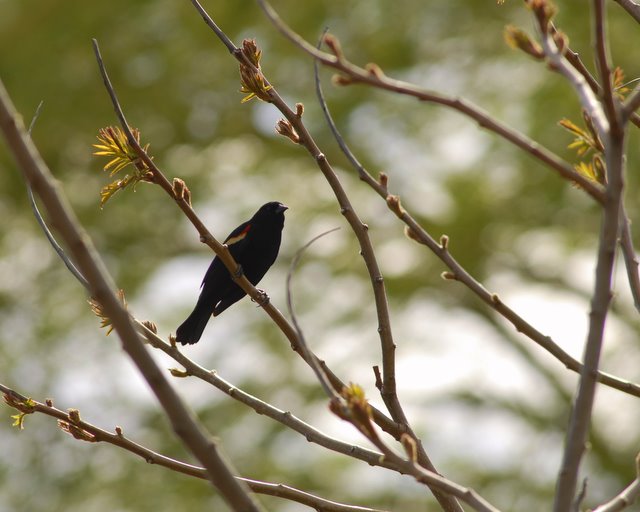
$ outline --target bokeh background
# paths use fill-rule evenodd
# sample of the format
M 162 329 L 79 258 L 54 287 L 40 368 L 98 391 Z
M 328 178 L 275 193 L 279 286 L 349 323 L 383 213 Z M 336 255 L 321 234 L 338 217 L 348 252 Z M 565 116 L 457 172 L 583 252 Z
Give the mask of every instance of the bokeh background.
M 373 403 L 379 405 L 371 366 L 381 363 L 376 318 L 369 281 L 355 240 L 322 176 L 305 152 L 273 132 L 279 113 L 265 103 L 241 104 L 237 66 L 187 0 L 110 1 L 0 0 L 0 76 L 28 123 L 41 100 L 44 106 L 32 136 L 139 319 L 153 320 L 167 337 L 191 310 L 211 255 L 176 207 L 159 188 L 143 184 L 118 194 L 101 210 L 98 192 L 109 180 L 92 148 L 98 128 L 117 123 L 92 54 L 91 37 L 97 38 L 124 109 L 168 177 L 182 177 L 191 189 L 195 209 L 219 239 L 270 199 L 289 204 L 280 259 L 261 284 L 278 307 L 285 310 L 285 278 L 294 253 L 311 238 L 334 226 L 342 228 L 311 246 L 294 278 L 294 305 L 311 347 L 345 380 L 362 384 Z M 576 377 L 486 307 L 462 285 L 441 280 L 442 263 L 409 239 L 382 200 L 356 178 L 332 140 L 313 95 L 312 62 L 274 31 L 254 2 L 208 1 L 203 5 L 237 45 L 246 37 L 256 38 L 263 51 L 263 70 L 288 102 L 304 102 L 306 124 L 334 165 L 360 216 L 367 222 L 387 284 L 397 348 L 399 394 L 432 459 L 443 474 L 476 490 L 504 510 L 544 510 L 551 501 Z M 332 111 L 351 146 L 372 172 L 387 171 L 391 189 L 436 237 L 448 234 L 452 253 L 481 282 L 575 357 L 580 357 L 585 336 L 600 211 L 587 196 L 526 155 L 454 112 L 362 87 L 333 87 L 327 69 L 321 74 Z M 31 214 L 23 181 L 4 144 L 0 147 L 0 381 L 36 399 L 52 398 L 59 408 L 79 408 L 84 419 L 111 430 L 118 424 L 132 440 L 168 455 L 190 461 L 113 335 L 107 338 L 87 305 L 85 293 L 58 260 Z M 572 162 L 576 156 L 565 148 L 573 139 L 556 124 L 563 117 L 580 121 L 579 105 L 565 81 L 503 43 L 503 26 L 512 23 L 533 31 L 522 2 L 385 0 L 278 0 L 274 6 L 303 37 L 315 42 L 324 26 L 339 37 L 348 56 L 357 63 L 376 62 L 390 75 L 472 101 Z M 11 426 L 12 408 L 0 408 L 0 512 L 82 510 L 87 512 L 225 508 L 206 482 L 171 473 L 112 447 L 78 442 L 60 431 L 50 417 L 29 416 L 23 432 Z M 409 479 L 324 450 L 192 378 L 173 381 L 244 476 L 298 486 L 334 500 L 397 510 L 435 510 L 430 494 Z M 312 375 L 268 318 L 246 299 L 211 322 L 200 344 L 184 349 L 189 356 L 244 389 L 338 437 L 365 445 L 355 431 L 332 416 Z M 638 400 L 605 388 L 599 389 L 584 476 L 590 477 L 586 504 L 592 505 L 616 493 L 634 477 L 634 458 L 640 442 Z M 631 380 L 640 381 L 639 326 L 620 261 L 602 367 Z M 640 72 L 633 50 L 638 26 L 612 1 L 609 6 L 613 58 L 631 80 Z M 584 1 L 562 1 L 557 24 L 568 33 L 572 46 L 592 68 L 589 13 Z M 633 128 L 629 142 L 629 214 L 636 219 L 638 130 Z M 271 510 L 307 510 L 302 506 L 262 497 Z M 157 355 L 164 368 L 176 365 Z

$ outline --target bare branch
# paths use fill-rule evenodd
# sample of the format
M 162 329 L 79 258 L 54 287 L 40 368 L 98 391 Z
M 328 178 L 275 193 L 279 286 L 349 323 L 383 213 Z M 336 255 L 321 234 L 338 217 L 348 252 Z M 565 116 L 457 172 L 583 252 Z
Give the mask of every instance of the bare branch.
M 583 366 L 566 437 L 564 454 L 557 482 L 554 504 L 554 512 L 563 512 L 569 509 L 574 502 L 580 466 L 589 430 L 597 380 L 597 375 L 604 338 L 604 329 L 612 294 L 611 285 L 620 217 L 623 213 L 625 125 L 621 119 L 613 94 L 605 38 L 604 4 L 602 0 L 594 0 L 594 40 L 599 70 L 603 83 L 603 100 L 605 105 L 603 109 L 582 77 L 569 66 L 555 42 L 541 25 L 543 47 L 551 62 L 558 67 L 575 88 L 583 106 L 591 117 L 603 142 L 608 180 L 602 218 L 595 276 L 595 283 L 591 303 L 588 332 L 583 359 Z
M 606 20 L 604 0 L 593 0 L 593 6 L 594 22 L 593 20 L 594 34 L 593 38 L 595 49 L 596 63 L 602 89 L 602 93 L 601 97 L 609 124 L 611 133 L 618 135 L 622 127 L 622 121 L 619 109 L 619 104 L 615 96 L 613 87 L 612 72 L 609 53 L 607 44 L 606 27 Z
M 209 480 L 222 494 L 234 510 L 257 511 L 261 508 L 250 496 L 246 487 L 235 479 L 229 464 L 223 458 L 216 443 L 208 437 L 198 424 L 194 416 L 177 394 L 146 350 L 127 311 L 123 308 L 114 291 L 115 287 L 89 237 L 81 226 L 25 130 L 3 84 L 0 81 L 0 127 L 15 158 L 34 191 L 39 197 L 51 218 L 55 219 L 55 225 L 71 251 L 81 273 L 89 282 L 91 294 L 104 308 L 121 340 L 123 348 L 135 364 L 153 391 L 169 419 L 176 434 L 207 470 Z
M 51 400 L 44 404 L 29 398 L 0 383 L 0 389 L 5 395 L 7 404 L 21 410 L 21 404 L 27 403 L 32 413 L 40 413 L 58 419 L 58 423 L 61 429 L 67 432 L 77 439 L 92 442 L 103 442 L 116 446 L 132 453 L 143 459 L 150 464 L 161 466 L 176 472 L 206 480 L 208 478 L 206 469 L 179 461 L 156 452 L 129 439 L 125 436 L 121 427 L 116 427 L 114 434 L 81 419 L 78 411 L 74 409 L 65 412 L 53 406 Z M 328 500 L 287 485 L 279 484 L 239 477 L 235 477 L 240 481 L 244 482 L 253 492 L 282 498 L 306 505 L 319 511 L 328 512 L 383 512 L 378 510 L 366 507 L 352 506 Z
M 281 410 L 233 385 L 221 377 L 216 372 L 205 369 L 187 357 L 174 346 L 171 346 L 138 321 L 138 327 L 153 347 L 159 349 L 173 359 L 185 369 L 187 374 L 198 378 L 212 385 L 232 398 L 251 408 L 259 414 L 269 417 L 296 432 L 304 436 L 306 440 L 333 451 L 354 457 L 365 462 L 370 465 L 391 468 L 382 458 L 382 454 L 330 437 L 309 424 L 301 420 L 290 412 Z M 328 371 L 325 366 L 322 371 Z
M 623 205 L 620 213 L 621 217 L 620 221 L 621 231 L 620 245 L 626 268 L 629 285 L 636 310 L 640 313 L 640 276 L 638 267 L 639 265 L 638 257 L 634 248 L 630 226 L 631 222 L 626 213 Z
M 512 324 L 517 331 L 527 336 L 547 351 L 557 359 L 567 368 L 579 374 L 584 366 L 566 352 L 550 337 L 539 331 L 510 308 L 495 294 L 488 291 L 482 284 L 475 280 L 449 252 L 448 247 L 444 247 L 431 236 L 400 203 L 398 196 L 390 196 L 388 189 L 388 179 L 385 174 L 381 180 L 376 180 L 364 167 L 350 149 L 339 131 L 332 118 L 325 100 L 319 80 L 316 80 L 316 88 L 320 104 L 332 132 L 338 144 L 358 173 L 361 180 L 368 184 L 381 197 L 386 200 L 390 209 L 405 225 L 411 238 L 429 248 L 451 271 L 443 276 L 448 279 L 458 281 L 466 286 L 488 305 Z M 597 378 L 600 383 L 640 398 L 640 385 L 603 372 L 598 371 Z
M 618 512 L 623 510 L 633 504 L 637 500 L 640 495 L 640 454 L 636 458 L 636 470 L 637 474 L 636 479 L 617 495 L 608 502 L 593 509 L 592 512 Z
M 303 39 L 286 25 L 266 0 L 257 0 L 264 11 L 277 29 L 297 46 L 326 66 L 336 69 L 347 77 L 349 83 L 360 83 L 415 98 L 421 101 L 438 104 L 455 110 L 475 121 L 482 127 L 496 134 L 545 164 L 565 179 L 578 185 L 597 201 L 602 203 L 604 198 L 603 190 L 599 185 L 581 175 L 570 165 L 551 152 L 523 134 L 496 120 L 484 111 L 466 100 L 426 90 L 405 82 L 386 77 L 377 66 L 371 66 L 367 69 L 359 67 L 348 61 L 341 52 L 338 56 L 318 50 Z
M 325 392 L 330 399 L 339 399 L 339 394 L 332 387 L 327 376 L 318 362 L 316 358 L 312 357 L 312 353 L 307 344 L 302 330 L 298 322 L 294 311 L 293 304 L 291 286 L 292 278 L 303 253 L 309 246 L 322 237 L 335 231 L 341 228 L 334 228 L 319 235 L 313 238 L 297 251 L 292 260 L 286 280 L 287 300 L 288 309 L 295 329 L 298 335 L 299 343 L 305 359 L 311 362 L 311 367 Z

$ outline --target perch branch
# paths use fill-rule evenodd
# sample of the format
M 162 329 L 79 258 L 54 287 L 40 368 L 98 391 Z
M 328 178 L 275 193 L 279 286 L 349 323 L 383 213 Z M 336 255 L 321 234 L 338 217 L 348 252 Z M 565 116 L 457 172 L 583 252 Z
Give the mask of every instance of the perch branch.
M 164 175 L 140 145 L 132 134 L 107 73 L 96 41 L 94 39 L 94 48 L 105 86 L 112 100 L 114 109 L 129 142 L 157 179 L 157 183 L 172 197 L 194 226 L 200 235 L 201 240 L 205 242 L 223 262 L 241 288 L 262 307 L 290 341 L 292 347 L 296 352 L 301 353 L 296 331 L 277 308 L 269 301 L 264 301 L 263 295 L 243 275 L 236 277 L 238 267 L 226 246 L 217 241 L 198 217 L 186 199 L 175 192 Z M 398 439 L 405 429 L 401 423 L 390 419 L 376 409 L 373 413 L 377 423 L 386 431 Z M 323 361 L 318 360 L 319 364 L 324 368 L 334 387 L 339 393 L 345 384 L 327 368 Z M 234 51 L 234 57 L 243 58 L 241 53 Z M 304 360 L 310 365 L 310 361 Z

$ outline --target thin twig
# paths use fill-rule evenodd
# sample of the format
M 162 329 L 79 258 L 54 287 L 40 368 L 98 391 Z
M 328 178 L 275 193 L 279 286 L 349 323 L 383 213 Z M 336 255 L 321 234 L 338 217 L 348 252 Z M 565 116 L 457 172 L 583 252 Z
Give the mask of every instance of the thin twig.
M 640 495 L 640 454 L 636 458 L 636 478 L 622 491 L 608 502 L 601 505 L 592 510 L 592 512 L 620 512 L 634 503 Z
M 55 226 L 69 248 L 81 273 L 89 282 L 91 296 L 100 303 L 121 340 L 123 348 L 130 357 L 151 388 L 171 423 L 175 433 L 206 469 L 210 482 L 219 490 L 234 511 L 260 511 L 260 507 L 249 494 L 247 487 L 236 480 L 231 467 L 224 459 L 217 445 L 198 424 L 193 414 L 177 394 L 144 346 L 128 314 L 114 292 L 115 286 L 89 237 L 83 229 L 24 128 L 3 84 L 0 81 L 0 125 L 9 146 L 23 173 L 42 202 L 49 216 L 55 220 Z
M 566 59 L 585 79 L 587 83 L 596 96 L 601 97 L 603 94 L 602 86 L 590 72 L 582 61 L 579 54 L 572 50 L 570 46 L 566 46 L 564 50 L 564 55 Z M 631 122 L 640 128 L 640 116 L 634 112 L 628 112 L 627 114 Z M 553 23 L 551 23 L 550 28 L 553 32 L 557 32 L 557 30 Z M 558 70 L 552 67 L 551 70 L 558 71 Z M 624 108 L 623 110 L 623 116 L 625 113 Z
M 81 274 L 77 268 L 58 243 L 48 227 L 38 207 L 31 187 L 28 181 L 25 181 L 28 199 L 35 217 L 38 223 L 45 235 L 47 239 L 55 251 L 62 260 L 67 268 L 82 285 L 88 290 L 89 284 Z M 42 100 L 38 106 L 29 126 L 27 133 L 30 137 L 35 124 L 41 113 L 44 102 Z
M 332 387 L 328 378 L 324 371 L 315 358 L 312 357 L 312 353 L 308 346 L 303 332 L 298 322 L 294 311 L 293 304 L 291 282 L 295 271 L 304 251 L 316 241 L 324 236 L 336 231 L 341 228 L 337 227 L 327 231 L 313 238 L 297 251 L 292 260 L 286 279 L 287 303 L 289 313 L 294 327 L 298 335 L 299 343 L 303 353 L 303 357 L 311 362 L 311 367 L 325 392 L 330 399 L 339 399 L 339 395 L 336 390 Z
M 357 171 L 361 179 L 370 184 L 379 184 L 367 172 L 355 156 L 348 147 L 339 132 L 331 115 L 326 102 L 319 77 L 319 69 L 318 62 L 314 61 L 314 73 L 316 93 L 320 105 L 326 120 L 340 147 L 348 159 Z M 430 488 L 434 495 L 445 511 L 461 511 L 460 506 L 453 497 L 444 494 L 439 490 L 434 488 Z M 437 471 L 427 454 L 422 442 L 417 442 L 417 462 L 430 471 L 437 473 Z M 419 441 L 414 432 L 410 430 L 410 435 Z M 326 28 L 321 37 L 325 36 Z
M 640 313 L 640 285 L 639 262 L 636 252 L 633 245 L 633 241 L 630 226 L 631 222 L 627 215 L 623 203 L 620 214 L 621 216 L 620 224 L 621 228 L 620 245 L 626 268 L 628 281 L 636 310 Z
M 578 185 L 597 201 L 602 203 L 604 196 L 602 187 L 581 175 L 569 164 L 565 162 L 556 155 L 525 135 L 498 121 L 477 106 L 466 100 L 423 89 L 412 84 L 387 77 L 379 68 L 372 66 L 367 69 L 356 66 L 345 58 L 341 53 L 337 56 L 318 50 L 288 27 L 266 0 L 257 0 L 265 13 L 277 29 L 298 47 L 325 65 L 335 69 L 344 74 L 351 83 L 360 83 L 415 98 L 421 101 L 438 104 L 455 110 L 475 121 L 480 126 L 496 134 L 545 164 L 565 179 Z
M 78 411 L 71 409 L 67 412 L 58 409 L 49 401 L 44 404 L 29 398 L 0 383 L 0 391 L 6 395 L 5 401 L 8 405 L 22 411 L 25 403 L 32 413 L 40 413 L 57 419 L 60 428 L 67 432 L 77 439 L 92 442 L 103 442 L 116 446 L 136 455 L 150 464 L 161 466 L 175 472 L 207 480 L 207 472 L 204 468 L 190 464 L 168 457 L 143 446 L 129 439 L 125 436 L 121 427 L 116 427 L 115 432 L 110 432 L 81 419 Z M 383 512 L 376 509 L 349 505 L 328 500 L 287 485 L 268 482 L 240 477 L 235 477 L 240 481 L 244 482 L 253 492 L 278 497 L 303 504 L 319 511 L 328 512 Z
M 611 133 L 617 136 L 622 128 L 622 121 L 619 110 L 619 104 L 616 98 L 613 87 L 612 72 L 607 42 L 605 9 L 604 0 L 593 0 L 592 7 L 594 20 L 593 21 L 594 34 L 593 39 L 595 59 L 602 89 L 601 97 L 609 124 Z

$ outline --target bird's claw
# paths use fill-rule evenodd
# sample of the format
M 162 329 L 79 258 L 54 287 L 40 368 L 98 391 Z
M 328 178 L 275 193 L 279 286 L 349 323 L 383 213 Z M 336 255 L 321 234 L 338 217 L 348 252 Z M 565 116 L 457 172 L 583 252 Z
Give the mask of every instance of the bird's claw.
M 269 297 L 265 290 L 257 288 L 258 295 L 257 299 L 251 298 L 252 301 L 257 303 L 258 307 L 262 307 L 268 303 L 269 303 Z

